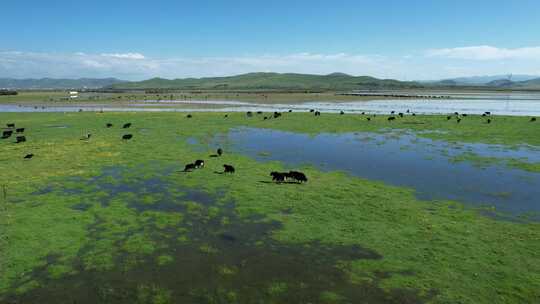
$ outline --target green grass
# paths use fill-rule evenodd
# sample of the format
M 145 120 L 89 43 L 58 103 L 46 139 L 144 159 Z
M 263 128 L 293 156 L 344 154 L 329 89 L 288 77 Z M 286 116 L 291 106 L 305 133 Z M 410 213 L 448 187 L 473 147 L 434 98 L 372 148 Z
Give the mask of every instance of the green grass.
M 204 101 L 240 101 L 269 104 L 282 103 L 295 103 L 325 101 L 357 101 L 379 99 L 385 99 L 381 97 L 351 96 L 341 95 L 332 92 L 311 92 L 313 93 L 278 91 L 271 92 L 265 91 L 235 91 L 231 92 L 223 91 L 193 91 L 189 90 L 183 91 L 176 90 L 168 93 L 158 93 L 154 94 L 141 92 L 115 93 L 81 93 L 77 99 L 73 100 L 69 100 L 67 91 L 21 91 L 18 95 L 12 96 L 0 96 L 0 104 L 19 104 L 29 106 L 49 106 L 70 105 L 74 106 L 79 105 L 91 105 L 116 106 L 125 105 L 133 101 L 156 100 L 163 101 L 174 100 L 193 101 L 191 100 Z M 174 106 L 179 107 L 184 106 L 177 104 L 167 104 L 168 107 Z M 197 104 L 190 104 L 190 108 L 197 107 Z
M 383 259 L 347 261 L 339 265 L 354 283 L 371 282 L 389 290 L 397 288 L 415 289 L 426 295 L 435 290 L 435 296 L 429 301 L 437 303 L 532 303 L 540 297 L 540 224 L 496 221 L 454 202 L 431 202 L 418 200 L 411 189 L 390 186 L 336 172 L 325 173 L 310 167 L 303 168 L 311 182 L 299 187 L 256 182 L 270 179 L 267 172 L 283 169 L 279 162 L 260 163 L 245 156 L 226 153 L 219 161 L 208 160 L 211 151 L 196 152 L 185 140 L 192 137 L 204 142 L 214 135 L 238 126 L 264 127 L 305 133 L 366 131 L 385 132 L 385 128 L 423 131 L 420 136 L 451 141 L 495 143 L 513 147 L 524 144 L 540 147 L 540 126 L 518 117 L 496 117 L 491 125 L 484 124 L 482 117 L 470 116 L 459 125 L 441 116 L 416 116 L 390 123 L 381 115 L 368 122 L 361 116 L 323 114 L 320 118 L 304 113 L 285 114 L 280 120 L 264 121 L 259 118 L 248 119 L 241 113 L 230 114 L 227 120 L 219 113 L 195 113 L 191 120 L 178 113 L 43 113 L 17 114 L 0 113 L 0 123 L 14 122 L 27 128 L 28 143 L 16 145 L 7 140 L 0 141 L 0 182 L 7 187 L 7 202 L 1 200 L 0 294 L 29 291 L 43 283 L 31 274 L 45 265 L 49 255 L 57 257 L 47 271 L 50 279 L 57 279 L 79 271 L 72 265 L 80 259 L 86 270 L 106 271 L 115 267 L 116 258 L 123 253 L 128 255 L 127 268 L 137 267 L 143 258 L 156 254 L 155 265 L 172 263 L 166 239 L 174 238 L 181 242 L 190 242 L 184 227 L 178 226 L 192 213 L 211 219 L 219 210 L 205 211 L 197 202 L 187 203 L 188 213 L 156 211 L 138 212 L 126 202 L 136 199 L 150 205 L 160 198 L 159 193 L 139 198 L 125 194 L 109 198 L 111 203 L 103 207 L 98 201 L 108 196 L 90 185 L 69 178 L 75 176 L 87 181 L 110 166 L 127 166 L 131 172 L 120 181 L 111 178 L 110 183 L 129 183 L 136 178 L 153 178 L 159 168 L 174 166 L 180 170 L 185 163 L 200 158 L 208 161 L 207 168 L 188 174 L 174 174 L 167 178 L 172 193 L 179 196 L 186 187 L 213 193 L 223 192 L 223 199 L 235 201 L 237 214 L 243 219 L 258 214 L 282 224 L 270 237 L 285 244 L 307 244 L 314 241 L 329 245 L 356 245 L 376 251 Z M 160 286 L 140 286 L 139 300 L 166 304 L 172 292 Z M 52 192 L 39 195 L 31 194 L 47 186 L 56 186 L 79 190 L 71 195 Z M 128 132 L 119 128 L 120 123 L 133 122 L 130 132 L 135 135 L 133 141 L 122 143 L 119 136 Z M 221 170 L 222 163 L 234 164 L 238 172 L 232 177 L 212 173 Z M 279 281 L 264 287 L 269 294 L 286 292 L 288 287 Z M 328 302 L 339 302 L 342 296 L 331 290 L 322 290 L 321 298 Z M 218 255 L 219 251 L 209 245 L 200 247 L 201 254 Z M 90 206 L 85 212 L 70 207 L 86 201 Z M 93 134 L 90 143 L 78 140 L 86 131 Z M 240 291 L 224 291 L 231 299 L 241 295 Z M 21 158 L 30 151 L 36 155 L 30 162 Z M 236 272 L 224 267 L 217 270 L 230 276 Z M 113 130 L 104 128 L 106 122 L 115 123 Z M 53 125 L 67 125 L 69 128 L 54 128 Z M 389 273 L 381 279 L 379 273 Z

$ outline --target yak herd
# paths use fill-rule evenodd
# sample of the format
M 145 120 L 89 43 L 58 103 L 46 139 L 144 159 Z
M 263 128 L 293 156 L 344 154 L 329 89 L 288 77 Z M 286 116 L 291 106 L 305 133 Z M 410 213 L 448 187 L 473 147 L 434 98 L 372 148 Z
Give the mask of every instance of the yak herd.
M 304 173 L 296 171 L 282 172 L 274 171 L 270 173 L 273 182 L 278 183 L 292 182 L 295 183 L 304 183 L 309 180 Z M 11 138 L 15 133 L 15 143 L 26 143 L 25 128 L 21 127 L 16 128 L 15 123 L 7 123 L 2 133 L 1 139 L 6 139 Z M 191 172 L 195 170 L 204 168 L 205 162 L 199 159 L 194 162 L 185 165 L 183 172 Z M 463 118 L 467 117 L 467 114 L 463 113 L 454 112 L 453 115 L 449 115 L 445 118 L 449 121 L 455 118 L 457 123 L 461 122 Z M 403 118 L 405 114 L 400 112 L 395 116 L 395 111 L 391 111 L 387 120 L 391 122 L 397 119 L 397 117 Z M 224 164 L 223 166 L 224 170 L 220 174 L 224 173 L 233 174 L 236 170 L 232 165 Z M 492 121 L 491 112 L 487 111 L 480 116 L 486 118 L 485 122 L 489 125 Z M 283 114 L 279 112 L 274 112 L 270 117 L 266 116 L 263 117 L 264 121 L 270 118 L 279 118 Z M 133 134 L 123 134 L 121 140 L 127 141 L 133 138 Z M 219 157 L 223 155 L 223 150 L 219 148 L 216 153 L 210 157 Z M 322 113 L 311 108 L 309 112 L 319 117 Z M 122 125 L 122 129 L 129 129 L 133 124 L 129 122 Z M 29 160 L 35 156 L 32 152 L 24 156 L 24 159 Z M 81 139 L 87 141 L 91 138 L 92 134 L 88 133 Z M 252 117 L 254 112 L 248 111 L 246 117 Z M 109 122 L 105 126 L 112 129 L 113 124 Z M 536 117 L 531 117 L 529 121 L 533 122 L 537 121 Z M 407 109 L 406 114 L 412 113 L 412 117 L 416 114 Z M 188 114 L 186 118 L 192 118 L 192 114 Z M 340 110 L 339 114 L 343 115 L 346 113 Z M 262 111 L 257 111 L 256 114 L 263 114 Z M 367 121 L 371 121 L 371 117 L 366 117 Z M 363 112 L 360 114 L 364 115 L 367 113 Z M 229 116 L 225 114 L 225 119 Z

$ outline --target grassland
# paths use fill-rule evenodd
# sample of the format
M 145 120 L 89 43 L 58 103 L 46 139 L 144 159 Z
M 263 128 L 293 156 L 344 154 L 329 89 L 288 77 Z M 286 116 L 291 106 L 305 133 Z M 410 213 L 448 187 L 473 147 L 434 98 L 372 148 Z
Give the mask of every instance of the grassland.
M 26 296 L 44 290 L 66 289 L 86 274 L 94 273 L 103 279 L 94 284 L 100 301 L 109 301 L 121 292 L 116 287 L 111 273 L 127 272 L 148 267 L 166 272 L 182 255 L 175 250 L 195 243 L 199 255 L 216 257 L 227 254 L 212 242 L 201 242 L 193 231 L 198 220 L 205 225 L 215 220 L 219 229 L 228 229 L 238 222 L 247 225 L 272 224 L 269 235 L 253 242 L 250 246 L 262 248 L 268 243 L 290 249 L 299 246 L 307 251 L 336 246 L 358 246 L 379 257 L 321 261 L 314 258 L 313 269 L 330 262 L 330 274 L 337 268 L 345 273 L 346 281 L 359 289 L 384 293 L 380 300 L 444 303 L 530 303 L 538 301 L 540 286 L 540 226 L 537 222 L 519 223 L 492 219 L 454 202 L 418 200 L 411 189 L 394 187 L 337 172 L 325 173 L 310 167 L 301 168 L 311 179 L 305 185 L 277 185 L 269 182 L 268 172 L 284 168 L 281 163 L 260 163 L 241 155 L 226 153 L 221 159 L 209 159 L 213 146 L 202 152 L 187 143 L 191 137 L 205 144 L 213 136 L 238 126 L 270 128 L 306 133 L 367 131 L 384 132 L 388 128 L 422 131 L 421 136 L 450 141 L 540 146 L 540 126 L 518 117 L 496 117 L 489 126 L 481 117 L 471 116 L 457 124 L 437 115 L 409 117 L 390 123 L 381 115 L 368 122 L 364 116 L 323 115 L 316 118 L 306 113 L 285 114 L 278 120 L 247 119 L 244 114 L 197 113 L 190 119 L 176 113 L 128 113 L 14 114 L 0 113 L 0 123 L 12 122 L 27 128 L 28 143 L 16 144 L 9 140 L 1 140 L 0 179 L 4 192 L 1 203 L 0 298 L 38 299 Z M 253 291 L 228 283 L 250 269 L 223 262 L 208 275 L 219 277 L 219 288 L 193 290 L 202 303 L 247 303 L 246 295 Z M 267 279 L 261 270 L 250 279 L 261 283 L 251 289 L 264 290 L 262 301 L 269 303 L 285 302 L 285 296 L 301 293 L 305 285 L 295 285 L 294 281 Z M 176 300 L 179 286 L 136 281 L 133 301 L 163 303 Z M 324 303 L 347 303 L 347 289 L 326 285 L 314 301 Z M 207 159 L 207 167 L 189 174 L 175 172 L 194 159 Z M 128 131 L 118 128 L 123 122 L 132 122 L 133 141 L 123 143 L 119 137 Z M 231 177 L 216 173 L 223 163 L 234 164 L 238 172 Z M 159 203 L 179 200 L 182 208 L 160 209 Z M 316 277 L 322 274 L 298 272 L 298 278 Z M 89 142 L 78 139 L 87 132 L 93 133 Z M 215 197 L 215 204 L 205 204 L 205 195 Z M 21 158 L 27 153 L 35 153 L 34 159 L 26 161 Z M 415 297 L 394 297 L 404 290 Z M 202 193 L 183 200 L 194 189 Z M 279 268 L 283 261 L 279 260 L 267 268 Z M 131 185 L 128 191 L 113 191 L 126 185 Z M 111 130 L 104 127 L 107 121 L 116 125 Z M 231 214 L 226 207 L 229 202 L 235 203 Z M 118 175 L 110 169 L 126 168 Z M 145 183 L 157 178 L 160 183 Z
M 21 91 L 18 95 L 12 96 L 0 96 L 0 104 L 13 104 L 47 106 L 61 105 L 94 104 L 106 106 L 120 106 L 133 102 L 149 100 L 162 101 L 178 100 L 181 101 L 240 101 L 269 104 L 276 103 L 286 103 L 290 104 L 314 101 L 355 101 L 379 99 L 381 97 L 349 96 L 339 95 L 333 92 L 322 92 L 308 93 L 304 92 L 256 91 L 180 91 L 176 90 L 173 92 L 156 94 L 141 92 L 113 93 L 81 93 L 77 99 L 69 100 L 67 91 Z M 174 106 L 170 104 L 167 106 Z

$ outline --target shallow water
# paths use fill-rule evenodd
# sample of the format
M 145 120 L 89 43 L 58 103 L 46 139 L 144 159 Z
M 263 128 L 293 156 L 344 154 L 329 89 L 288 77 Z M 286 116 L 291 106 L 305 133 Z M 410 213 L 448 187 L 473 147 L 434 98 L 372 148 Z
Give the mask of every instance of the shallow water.
M 278 160 L 294 168 L 304 165 L 311 165 L 326 171 L 340 170 L 361 177 L 385 182 L 394 185 L 414 188 L 418 198 L 429 200 L 456 200 L 473 206 L 494 207 L 499 211 L 520 215 L 528 213 L 540 213 L 540 174 L 506 167 L 502 165 L 494 165 L 481 168 L 468 162 L 453 163 L 451 158 L 465 152 L 476 153 L 481 156 L 510 157 L 520 157 L 525 161 L 536 162 L 540 161 L 540 152 L 525 147 L 515 150 L 506 150 L 497 145 L 473 144 L 453 144 L 416 137 L 412 134 L 402 133 L 384 135 L 371 133 L 321 134 L 314 136 L 266 129 L 246 128 L 239 128 L 231 131 L 226 137 L 220 136 L 215 138 L 212 145 L 226 147 L 232 151 L 250 156 L 260 161 Z
M 42 266 L 23 276 L 16 286 L 31 280 L 37 280 L 41 286 L 23 294 L 7 296 L 7 300 L 22 303 L 147 303 L 164 296 L 170 303 L 326 303 L 324 296 L 334 295 L 349 303 L 420 303 L 433 295 L 419 296 L 416 291 L 397 289 L 386 291 L 378 286 L 378 280 L 394 274 L 382 273 L 369 282 L 354 284 L 349 281 L 349 276 L 336 265 L 360 259 L 382 259 L 378 252 L 357 246 L 334 246 L 313 242 L 302 244 L 284 244 L 270 238 L 273 231 L 281 228 L 280 223 L 256 215 L 242 219 L 236 214 L 234 202 L 223 198 L 221 194 L 183 187 L 173 182 L 178 173 L 172 167 L 153 169 L 147 167 L 135 168 L 109 167 L 97 176 L 87 179 L 75 178 L 68 182 L 56 184 L 34 193 L 38 198 L 42 195 L 56 195 L 60 201 L 65 196 L 80 196 L 80 202 L 70 206 L 75 211 L 92 213 L 91 209 L 112 208 L 120 201 L 141 216 L 151 212 L 162 212 L 166 214 L 182 214 L 183 220 L 174 227 L 161 227 L 152 221 L 143 221 L 140 226 L 123 233 L 107 225 L 108 220 L 97 213 L 95 222 L 88 227 L 90 241 L 79 251 L 73 265 L 76 272 L 53 280 L 48 273 L 48 268 L 65 262 L 60 254 L 50 254 Z M 99 258 L 101 253 L 107 255 L 103 245 L 115 241 L 111 251 L 124 246 L 131 239 L 140 235 L 150 235 L 157 249 L 149 254 L 119 250 L 115 255 L 113 268 L 100 271 L 86 265 L 86 261 Z M 167 256 L 167 263 L 157 263 L 162 256 Z M 157 199 L 148 202 L 143 199 L 149 195 Z M 199 206 L 195 211 L 188 205 L 194 203 Z M 405 272 L 398 275 L 415 275 Z M 121 223 L 123 219 L 114 219 Z
M 456 112 L 471 114 L 481 114 L 488 111 L 495 115 L 528 116 L 540 116 L 540 99 L 530 99 L 517 97 L 506 99 L 497 97 L 487 98 L 457 99 L 415 99 L 411 98 L 403 99 L 395 99 L 343 102 L 329 100 L 324 102 L 310 102 L 287 104 L 267 104 L 251 102 L 212 100 L 193 100 L 187 101 L 183 100 L 157 101 L 141 101 L 120 106 L 110 105 L 91 105 L 85 104 L 64 106 L 46 105 L 45 107 L 23 106 L 8 104 L 0 104 L 0 112 L 71 112 L 86 111 L 97 112 L 101 111 L 108 112 L 195 112 L 199 111 L 220 112 L 231 112 L 262 111 L 271 112 L 275 111 L 284 112 L 289 110 L 300 111 L 307 111 L 314 109 L 324 112 L 337 112 L 344 111 L 348 113 L 380 113 L 387 114 L 391 111 L 402 112 L 409 111 L 420 114 L 444 114 Z

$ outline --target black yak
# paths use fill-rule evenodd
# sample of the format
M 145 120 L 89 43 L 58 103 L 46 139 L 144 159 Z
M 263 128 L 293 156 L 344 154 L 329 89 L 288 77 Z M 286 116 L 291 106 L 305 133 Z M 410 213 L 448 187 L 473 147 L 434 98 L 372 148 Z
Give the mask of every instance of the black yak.
M 532 117 L 530 120 L 530 122 L 535 122 L 536 121 L 536 117 Z
M 368 122 L 369 121 L 372 119 L 369 117 L 366 118 Z
M 252 113 L 253 112 L 249 111 L 245 114 L 249 117 L 252 117 Z
M 404 117 L 404 114 L 400 112 L 400 113 L 397 114 L 402 118 Z
M 30 159 L 35 155 L 33 154 L 28 154 L 23 158 L 26 159 Z
M 460 123 L 461 121 L 461 119 L 459 117 L 457 120 L 457 123 Z
M 235 173 L 235 169 L 234 167 L 230 165 L 225 164 L 223 165 L 224 169 L 224 173 Z
M 284 182 L 286 177 L 284 173 L 280 173 L 275 171 L 270 173 L 270 176 L 272 176 L 272 180 L 279 183 Z
M 19 143 L 26 142 L 26 137 L 24 136 L 17 136 L 16 139 L 16 143 Z
M 3 131 L 2 135 L 2 139 L 5 139 L 11 137 L 11 136 L 13 133 L 13 131 L 11 130 L 5 130 L 7 131 Z
M 9 128 L 14 128 L 15 127 L 15 123 L 8 123 L 5 125 Z
M 298 182 L 303 183 L 303 182 L 307 182 L 308 180 L 305 174 L 301 172 L 295 171 L 291 171 L 288 173 L 288 177 L 293 179 Z
M 25 130 L 25 128 L 17 128 L 16 131 L 18 133 L 23 133 Z
M 184 172 L 189 172 L 195 169 L 196 169 L 196 165 L 192 163 L 185 165 Z
M 491 119 L 487 119 L 487 123 L 490 124 L 491 123 Z
M 340 111 L 340 115 L 344 115 L 345 114 L 344 111 Z
M 392 117 L 388 117 L 388 121 L 392 121 L 396 119 L 395 117 L 391 116 Z
M 220 156 L 223 154 L 223 150 L 220 148 L 218 148 L 217 151 L 217 155 Z
M 202 160 L 196 160 L 195 163 L 194 162 L 196 168 L 203 168 L 204 166 L 204 161 Z
M 127 123 L 123 125 L 124 130 L 126 128 L 130 128 L 132 124 L 131 123 Z
M 122 136 L 122 139 L 127 141 L 128 140 L 132 139 L 133 137 L 133 135 L 131 134 L 126 134 Z
M 193 115 L 189 114 L 185 117 L 190 118 L 192 118 L 192 116 Z
M 110 128 L 114 125 L 111 123 L 107 123 L 106 126 L 108 128 Z
M 450 120 L 451 118 L 451 116 L 447 116 L 447 120 Z

